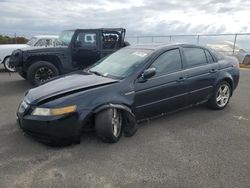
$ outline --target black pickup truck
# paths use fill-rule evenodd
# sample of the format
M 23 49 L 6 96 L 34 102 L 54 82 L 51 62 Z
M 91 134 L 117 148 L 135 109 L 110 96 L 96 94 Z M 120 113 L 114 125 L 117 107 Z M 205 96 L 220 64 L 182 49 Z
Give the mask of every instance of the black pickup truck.
M 126 30 L 122 28 L 102 28 L 98 29 L 86 29 L 66 30 L 61 33 L 58 40 L 56 47 L 46 48 L 34 48 L 36 47 L 14 50 L 10 58 L 10 63 L 15 66 L 16 69 L 21 76 L 29 81 L 33 85 L 38 85 L 56 76 L 74 71 L 88 67 L 107 55 L 112 53 L 123 47 L 130 45 L 124 41 Z

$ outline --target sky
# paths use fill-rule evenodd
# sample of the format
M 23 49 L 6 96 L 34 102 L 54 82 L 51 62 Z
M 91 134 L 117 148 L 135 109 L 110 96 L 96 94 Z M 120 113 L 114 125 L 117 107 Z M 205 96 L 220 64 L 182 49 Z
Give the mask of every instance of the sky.
M 241 32 L 245 33 L 250 32 L 250 10 L 250 0 L 158 0 L 81 0 L 13 0 L 0 0 L 0 34 L 14 34 L 28 36 L 39 34 L 56 34 L 62 30 L 66 29 L 83 28 L 114 27 L 123 27 L 127 29 L 127 35 L 131 36 L 144 35 L 161 35 L 186 34 L 236 33 Z

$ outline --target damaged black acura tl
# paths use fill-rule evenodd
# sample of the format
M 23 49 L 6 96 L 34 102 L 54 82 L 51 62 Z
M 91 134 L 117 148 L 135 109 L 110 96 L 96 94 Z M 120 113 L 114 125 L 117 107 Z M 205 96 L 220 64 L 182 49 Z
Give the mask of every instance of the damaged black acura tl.
M 239 67 L 238 62 L 234 59 L 229 57 L 225 57 L 207 48 L 195 45 L 182 44 L 168 45 L 161 45 L 145 45 L 131 46 L 120 50 L 101 60 L 91 67 L 84 70 L 57 78 L 38 87 L 29 90 L 26 94 L 17 111 L 17 120 L 22 130 L 27 133 L 43 140 L 48 140 L 53 141 L 69 139 L 76 143 L 80 143 L 81 133 L 84 129 L 88 129 L 92 128 L 103 141 L 113 143 L 118 141 L 123 133 L 126 136 L 132 136 L 136 131 L 138 121 L 186 107 L 206 102 L 209 107 L 218 110 L 222 109 L 228 104 L 229 100 L 238 84 L 239 78 Z

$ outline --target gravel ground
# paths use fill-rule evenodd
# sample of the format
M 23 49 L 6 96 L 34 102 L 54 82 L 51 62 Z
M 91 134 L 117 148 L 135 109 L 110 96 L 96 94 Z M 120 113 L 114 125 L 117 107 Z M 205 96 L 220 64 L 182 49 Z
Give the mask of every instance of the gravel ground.
M 94 133 L 85 133 L 82 138 L 82 144 L 64 147 L 50 147 L 36 141 L 24 134 L 17 126 L 15 120 L 15 112 L 25 90 L 31 86 L 16 74 L 9 74 L 0 68 L 0 183 L 0 187 L 6 188 L 11 187 L 34 187 L 38 188 L 49 187 L 140 187 L 219 187 L 250 187 L 250 74 L 250 70 L 242 70 L 239 86 L 231 100 L 229 106 L 222 111 L 212 111 L 203 106 L 193 108 L 141 124 L 137 134 L 130 138 L 122 138 L 118 144 L 106 144 L 101 142 Z

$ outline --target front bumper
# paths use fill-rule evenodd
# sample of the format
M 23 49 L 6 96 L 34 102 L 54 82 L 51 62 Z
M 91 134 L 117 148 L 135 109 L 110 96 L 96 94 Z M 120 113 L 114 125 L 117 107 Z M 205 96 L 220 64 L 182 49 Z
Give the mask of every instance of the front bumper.
M 78 120 L 78 115 L 75 113 L 65 116 L 46 117 L 27 115 L 22 117 L 20 114 L 17 114 L 17 122 L 20 127 L 23 131 L 41 141 L 45 142 L 49 142 L 57 140 L 69 139 L 74 137 L 79 136 L 81 126 Z

